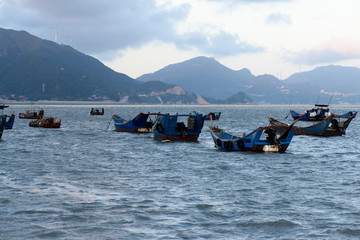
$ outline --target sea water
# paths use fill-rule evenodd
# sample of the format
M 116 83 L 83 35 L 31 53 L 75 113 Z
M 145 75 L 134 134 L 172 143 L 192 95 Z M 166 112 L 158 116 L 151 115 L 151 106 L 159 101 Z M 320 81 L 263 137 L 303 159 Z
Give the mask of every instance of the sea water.
M 50 106 L 43 106 L 46 116 L 53 116 L 62 119 L 61 129 L 32 128 L 28 126 L 29 120 L 16 118 L 14 128 L 4 132 L 0 145 L 0 239 L 360 239 L 360 129 L 357 117 L 349 126 L 345 136 L 324 138 L 308 136 L 295 136 L 286 153 L 248 153 L 219 151 L 215 147 L 208 128 L 210 122 L 206 121 L 197 143 L 153 141 L 152 134 L 136 134 L 115 132 L 110 117 L 115 114 L 130 120 L 140 112 L 187 113 L 194 111 L 202 113 L 222 111 L 221 119 L 213 123 L 227 131 L 241 136 L 261 126 L 268 125 L 268 116 L 283 121 L 290 109 L 281 106 L 100 106 L 105 108 L 105 116 L 90 116 L 91 106 L 68 105 L 64 106 Z M 351 110 L 360 111 L 358 106 L 333 107 L 331 111 L 340 114 Z M 15 106 L 16 115 L 30 106 Z M 306 110 L 299 107 L 298 111 Z

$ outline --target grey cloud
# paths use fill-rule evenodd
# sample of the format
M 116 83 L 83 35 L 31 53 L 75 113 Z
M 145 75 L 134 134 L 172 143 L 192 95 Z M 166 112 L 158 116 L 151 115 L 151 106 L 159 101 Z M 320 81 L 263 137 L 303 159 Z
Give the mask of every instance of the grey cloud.
M 224 32 L 220 32 L 219 34 L 209 39 L 208 44 L 203 47 L 204 51 L 212 54 L 216 57 L 221 57 L 235 55 L 242 53 L 259 52 L 263 51 L 265 50 L 261 47 L 252 46 L 246 42 L 238 42 L 238 39 L 236 35 L 234 35 Z
M 323 49 L 321 50 L 310 50 L 295 54 L 291 57 L 287 59 L 287 60 L 296 64 L 304 64 L 311 65 L 327 63 L 333 63 L 339 61 L 357 58 L 359 58 L 360 56 L 356 54 L 345 54 L 335 50 L 331 49 Z
M 281 2 L 291 2 L 294 0 L 209 0 L 207 1 L 218 2 L 222 2 L 220 3 L 226 2 L 235 4 L 242 3 L 264 3 Z
M 279 13 L 274 13 L 267 16 L 266 21 L 267 23 L 272 24 L 282 24 L 280 23 L 290 24 L 292 23 L 291 16 L 277 12 Z
M 220 4 L 230 8 L 237 6 L 254 5 L 271 5 L 271 4 L 280 2 L 284 3 L 288 3 L 294 1 L 292 0 L 206 0 L 209 2 L 217 2 Z
M 222 31 L 219 32 L 219 33 L 213 36 L 206 36 L 203 34 L 198 32 L 194 32 L 185 34 L 180 38 L 178 39 L 177 44 L 180 48 L 187 50 L 192 49 L 195 45 L 197 48 L 205 53 L 212 55 L 216 57 L 220 57 L 236 55 L 243 53 L 260 52 L 265 50 L 261 47 L 253 46 L 246 42 L 239 42 L 238 37 L 235 35 Z
M 191 50 L 194 46 L 202 47 L 208 44 L 208 42 L 207 38 L 203 33 L 199 32 L 192 32 L 181 35 L 177 39 L 176 45 L 181 49 L 187 50 Z
M 177 7 L 163 8 L 157 6 L 155 0 L 70 0 L 13 0 L 0 3 L 0 20 L 2 27 L 28 31 L 30 33 L 46 39 L 54 40 L 54 29 L 58 24 L 58 43 L 70 44 L 70 38 L 74 48 L 86 53 L 114 56 L 117 50 L 140 47 L 155 40 L 174 43 L 178 47 L 182 49 L 190 49 L 197 48 L 214 55 L 232 55 L 244 52 L 260 50 L 245 43 L 239 43 L 236 37 L 227 33 L 221 32 L 215 37 L 208 36 L 202 32 L 195 32 L 179 35 L 176 31 L 176 24 L 186 19 L 190 10 L 190 6 L 185 4 Z
M 68 45 L 68 38 L 72 38 L 74 47 L 82 51 L 93 53 L 98 53 L 131 47 L 138 47 L 155 39 L 163 41 L 169 41 L 175 39 L 174 24 L 177 22 L 185 19 L 189 11 L 189 7 L 184 5 L 177 8 L 165 9 L 158 8 L 153 0 L 138 0 L 134 1 L 120 0 L 109 0 L 105 1 L 89 0 L 55 0 L 51 1 L 35 0 L 16 0 L 12 1 L 7 1 L 0 10 L 0 19 L 3 24 L 20 30 L 26 30 L 31 33 L 40 34 L 40 37 L 49 39 L 49 36 L 54 36 L 53 29 L 59 22 L 58 31 L 58 40 Z

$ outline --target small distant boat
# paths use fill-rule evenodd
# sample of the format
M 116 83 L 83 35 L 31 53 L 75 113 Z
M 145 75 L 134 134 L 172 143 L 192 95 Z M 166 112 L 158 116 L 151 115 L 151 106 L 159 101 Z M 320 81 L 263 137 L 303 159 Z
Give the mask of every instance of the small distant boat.
M 57 121 L 56 118 L 52 117 L 47 117 L 40 119 L 31 121 L 29 124 L 30 127 L 34 127 L 49 128 L 60 128 L 61 124 L 61 119 Z
M 281 153 L 286 151 L 291 141 L 294 134 L 293 125 L 288 126 L 285 132 L 279 136 L 277 136 L 277 131 L 276 129 L 280 126 L 272 126 L 260 127 L 248 134 L 241 137 L 228 133 L 218 127 L 210 126 L 210 133 L 212 137 L 216 147 L 220 150 L 231 151 L 240 151 L 263 152 L 277 152 Z
M 221 116 L 221 112 L 211 112 L 206 115 L 204 115 L 204 120 L 210 120 L 212 117 L 212 120 L 219 120 L 220 116 Z
M 290 113 L 294 120 L 305 121 L 321 121 L 325 119 L 331 115 L 332 113 L 329 112 L 329 110 L 328 105 L 323 105 L 315 104 L 316 108 L 314 108 L 310 110 L 306 110 L 304 114 L 300 114 L 292 110 L 290 110 Z M 343 116 L 346 117 L 346 114 L 349 114 L 347 113 L 344 114 L 339 116 Z
M 329 111 L 329 105 L 321 104 L 315 104 L 315 107 L 309 110 L 306 110 L 304 114 L 301 114 L 292 110 L 290 110 L 290 113 L 292 117 L 294 120 L 305 121 L 321 121 L 333 114 Z M 346 114 L 341 115 L 339 116 L 344 116 L 346 117 L 347 112 Z
M 294 120 L 305 121 L 321 121 L 331 115 L 331 114 L 329 111 L 329 105 L 333 96 L 331 96 L 331 97 L 328 104 L 318 104 L 319 97 L 315 105 L 315 107 L 309 110 L 306 110 L 304 114 L 301 114 L 296 112 L 291 109 L 290 108 L 290 113 L 292 117 Z
M 130 120 L 126 120 L 122 118 L 117 115 L 113 115 L 112 119 L 114 122 L 115 130 L 118 132 L 123 132 L 142 133 L 149 133 L 153 132 L 152 128 L 154 124 L 154 121 L 149 117 L 152 116 L 157 116 L 161 114 L 159 113 L 139 113 L 134 119 Z
M 198 113 L 193 114 L 185 114 L 181 115 L 177 114 L 173 115 L 167 114 L 161 115 L 157 117 L 156 123 L 153 128 L 154 134 L 154 139 L 161 141 L 167 140 L 174 141 L 197 141 L 198 137 L 201 132 L 204 122 L 203 115 Z
M 303 127 L 297 126 L 293 127 L 295 131 L 294 135 L 308 135 L 328 137 L 331 136 L 338 136 L 345 135 L 347 128 L 351 122 L 356 116 L 357 112 L 351 111 L 347 113 L 342 115 L 330 115 L 325 119 L 319 122 L 309 126 Z M 279 128 L 278 131 L 280 134 L 287 128 L 288 124 L 279 121 L 273 118 L 269 118 L 270 124 L 284 127 L 283 129 Z
M 90 115 L 104 115 L 104 108 L 101 108 L 101 112 L 99 108 L 92 108 L 90 112 Z
M 25 112 L 23 113 L 19 113 L 19 118 L 26 119 L 42 119 L 44 116 L 44 110 L 41 108 L 39 108 L 37 112 L 37 110 L 25 110 Z

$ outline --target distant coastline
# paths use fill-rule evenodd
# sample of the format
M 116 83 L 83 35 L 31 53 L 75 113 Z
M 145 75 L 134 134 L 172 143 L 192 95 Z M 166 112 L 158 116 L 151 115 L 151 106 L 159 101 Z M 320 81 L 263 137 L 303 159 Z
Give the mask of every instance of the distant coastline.
M 18 101 L 0 100 L 0 104 L 10 105 L 17 106 L 64 106 L 76 105 L 81 106 L 104 106 L 135 107 L 188 107 L 192 107 L 209 108 L 220 107 L 257 108 L 262 108 L 266 107 L 271 108 L 299 108 L 304 107 L 308 108 L 314 105 L 312 104 L 264 104 L 260 103 L 244 104 L 134 104 L 124 103 L 112 101 L 50 101 L 46 100 L 40 101 Z M 360 105 L 352 104 L 347 104 L 330 104 L 330 108 L 359 107 L 360 109 Z

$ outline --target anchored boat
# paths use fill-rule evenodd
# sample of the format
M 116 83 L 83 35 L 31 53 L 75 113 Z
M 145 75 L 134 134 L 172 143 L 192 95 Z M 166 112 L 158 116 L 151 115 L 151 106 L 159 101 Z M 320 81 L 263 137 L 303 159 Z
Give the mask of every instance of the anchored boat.
M 7 116 L 2 115 L 0 115 L 0 140 L 1 138 L 5 127 L 6 117 Z
M 305 121 L 321 121 L 331 115 L 331 114 L 329 111 L 329 105 L 333 96 L 332 95 L 328 103 L 329 104 L 318 104 L 319 96 L 314 108 L 310 109 L 311 110 L 306 110 L 304 114 L 301 114 L 294 111 L 290 109 L 290 113 L 294 120 Z
M 3 104 L 0 108 L 2 111 L 1 115 L 3 115 L 5 116 L 5 125 L 4 129 L 12 129 L 14 124 L 15 118 L 15 116 L 12 112 L 10 116 L 8 115 L 4 115 L 3 113 L 3 111 L 4 109 L 10 107 Z
M 153 128 L 154 134 L 154 139 L 162 141 L 164 140 L 175 141 L 197 141 L 198 137 L 201 132 L 204 122 L 203 115 L 198 113 L 194 113 L 192 114 L 176 114 L 172 115 L 168 114 L 160 115 L 157 118 L 156 123 Z
M 6 116 L 6 120 L 5 129 L 12 129 L 15 121 L 15 114 L 12 113 L 10 116 L 6 115 L 4 116 Z
M 4 105 L 0 105 L 1 112 L 0 117 L 0 140 L 3 134 L 3 132 L 7 124 L 7 118 L 6 114 L 5 116 L 3 112 L 5 108 L 9 107 L 10 106 L 6 106 L 3 104 Z
M 220 150 L 231 151 L 240 151 L 263 152 L 285 152 L 289 145 L 291 141 L 294 134 L 293 126 L 296 122 L 296 121 L 289 126 L 287 126 L 284 132 L 278 136 L 277 128 L 284 128 L 279 126 L 271 126 L 259 127 L 255 130 L 248 134 L 244 133 L 242 137 L 234 135 L 216 127 L 211 124 L 210 129 L 210 133 L 212 137 L 216 147 Z
M 204 120 L 210 120 L 212 117 L 212 120 L 219 120 L 220 116 L 221 116 L 221 112 L 211 112 L 206 115 L 204 115 Z
M 113 115 L 112 119 L 114 122 L 115 130 L 119 132 L 123 132 L 142 133 L 149 133 L 153 132 L 152 128 L 154 124 L 154 120 L 152 120 L 150 116 L 155 116 L 162 115 L 159 113 L 139 113 L 136 117 L 131 120 L 126 120 L 122 118 L 117 115 Z
M 104 108 L 101 108 L 101 110 L 98 108 L 92 108 L 90 112 L 90 115 L 104 115 Z
M 323 120 L 319 122 L 312 125 L 303 127 L 297 126 L 293 127 L 295 131 L 294 135 L 309 135 L 329 137 L 330 136 L 340 136 L 345 134 L 347 128 L 351 122 L 356 116 L 357 112 L 351 111 L 347 113 L 342 115 L 332 115 L 332 114 Z M 277 120 L 273 118 L 269 118 L 270 124 L 278 126 L 282 126 L 284 128 L 278 128 L 278 133 L 284 132 L 288 125 Z
M 296 112 L 292 110 L 290 110 L 290 113 L 294 120 L 305 121 L 319 121 L 323 120 L 331 114 L 329 111 L 329 105 L 315 104 L 315 108 L 309 109 L 311 110 L 306 110 L 304 114 L 301 114 Z
M 40 119 L 31 121 L 29 124 L 30 127 L 34 127 L 51 128 L 60 128 L 61 124 L 61 118 L 60 120 L 56 120 L 56 118 L 52 117 L 47 117 Z
M 25 110 L 25 112 L 23 113 L 19 113 L 19 118 L 26 119 L 42 119 L 44 116 L 44 110 L 41 108 L 37 109 L 39 110 Z

